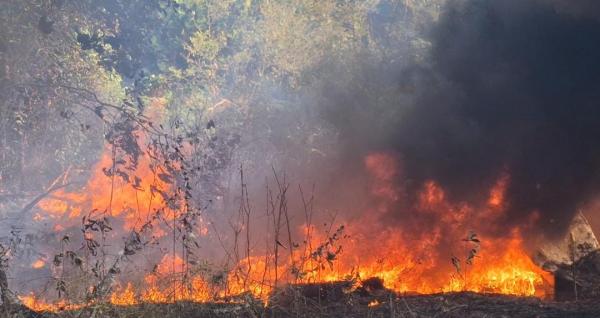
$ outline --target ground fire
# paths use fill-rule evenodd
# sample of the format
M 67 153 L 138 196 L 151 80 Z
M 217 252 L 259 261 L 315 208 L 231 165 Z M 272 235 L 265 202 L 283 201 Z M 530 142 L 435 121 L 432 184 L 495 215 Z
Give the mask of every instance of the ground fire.
M 461 291 L 526 296 L 551 297 L 553 286 L 553 276 L 534 264 L 523 242 L 522 231 L 527 231 L 529 224 L 513 228 L 502 236 L 485 234 L 493 229 L 503 217 L 504 192 L 511 179 L 508 172 L 499 176 L 496 185 L 490 189 L 484 206 L 477 207 L 464 203 L 455 204 L 447 201 L 443 189 L 432 180 L 422 185 L 422 190 L 412 212 L 418 214 L 411 218 L 411 222 L 433 220 L 421 230 L 405 229 L 400 225 L 388 226 L 379 222 L 397 206 L 403 191 L 396 183 L 401 172 L 393 156 L 382 153 L 374 153 L 364 158 L 364 167 L 369 172 L 371 194 L 374 199 L 371 208 L 356 219 L 330 224 L 325 230 L 312 223 L 289 224 L 295 236 L 299 236 L 302 244 L 293 243 L 291 248 L 277 241 L 281 248 L 276 269 L 274 251 L 242 258 L 218 281 L 202 272 L 194 273 L 194 266 L 183 259 L 178 250 L 168 250 L 152 269 L 137 281 L 119 277 L 109 298 L 114 305 L 131 305 L 141 303 L 169 303 L 179 301 L 208 302 L 228 299 L 246 293 L 265 301 L 277 285 L 288 284 L 331 282 L 349 280 L 353 282 L 352 288 L 360 287 L 361 281 L 375 277 L 380 278 L 386 288 L 402 294 L 426 294 Z M 150 169 L 151 160 L 144 156 L 138 164 L 135 187 L 118 179 L 111 190 L 112 180 L 104 172 L 111 163 L 111 152 L 108 147 L 85 188 L 80 192 L 59 191 L 51 198 L 40 201 L 41 212 L 36 215 L 36 222 L 51 221 L 58 230 L 75 227 L 81 221 L 83 210 L 101 211 L 116 224 L 122 224 L 122 233 L 137 229 L 151 217 L 153 207 L 165 207 L 165 199 L 156 191 L 171 192 L 172 185 L 156 177 L 157 166 Z M 35 294 L 20 296 L 22 302 L 32 309 L 53 311 L 84 306 L 63 301 L 52 303 Z M 159 227 L 150 234 L 158 241 L 170 235 Z M 168 223 L 175 221 L 182 211 L 166 209 Z M 208 224 L 198 223 L 196 231 L 202 235 L 209 235 Z M 52 265 L 39 260 L 31 265 L 37 269 Z M 534 213 L 530 222 L 536 222 Z

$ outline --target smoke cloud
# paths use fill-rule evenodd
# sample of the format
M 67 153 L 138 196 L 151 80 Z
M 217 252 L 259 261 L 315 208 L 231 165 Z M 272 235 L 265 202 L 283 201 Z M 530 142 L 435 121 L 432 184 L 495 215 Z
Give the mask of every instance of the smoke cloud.
M 508 205 L 507 224 L 522 222 L 535 211 L 540 215 L 539 226 L 547 235 L 561 233 L 579 206 L 596 194 L 600 184 L 600 110 L 597 105 L 600 98 L 600 21 L 595 11 L 586 9 L 592 2 L 518 0 L 496 1 L 467 0 L 448 2 L 437 23 L 430 32 L 431 47 L 421 62 L 368 65 L 345 86 L 332 84 L 324 89 L 327 100 L 323 107 L 323 113 L 338 130 L 347 156 L 362 156 L 375 150 L 397 154 L 403 170 L 402 184 L 407 190 L 407 201 L 414 200 L 416 192 L 428 180 L 436 180 L 446 191 L 450 200 L 474 202 L 487 199 L 490 189 L 503 172 L 511 175 L 506 197 Z M 403 214 L 401 206 L 397 214 Z

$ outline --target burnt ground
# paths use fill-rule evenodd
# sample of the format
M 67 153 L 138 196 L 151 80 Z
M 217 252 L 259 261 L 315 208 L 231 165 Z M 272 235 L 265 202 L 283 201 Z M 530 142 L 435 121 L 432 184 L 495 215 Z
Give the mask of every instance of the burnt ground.
M 370 297 L 362 297 L 355 295 L 348 297 L 342 301 L 314 303 L 308 302 L 285 307 L 273 306 L 269 309 L 280 317 L 412 317 L 454 317 L 458 318 L 467 317 L 504 317 L 508 318 L 527 317 L 600 317 L 600 301 L 595 300 L 576 302 L 556 302 L 544 301 L 537 298 L 460 292 L 456 293 L 425 295 L 399 296 L 388 293 Z M 377 305 L 369 306 L 373 301 L 378 301 Z
M 386 292 L 375 295 L 362 295 L 358 293 L 351 293 L 337 299 L 316 299 L 309 296 L 284 300 L 279 304 L 272 304 L 264 308 L 262 303 L 251 301 L 240 303 L 208 303 L 204 304 L 183 302 L 172 304 L 146 304 L 131 306 L 96 305 L 77 311 L 66 311 L 58 314 L 46 313 L 35 313 L 22 308 L 14 308 L 9 312 L 0 313 L 0 317 L 15 318 L 72 318 L 76 317 L 117 318 L 147 317 L 152 318 L 181 318 L 246 317 L 250 318 L 259 317 L 387 317 L 508 317 L 600 317 L 600 301 L 564 302 L 551 302 L 533 298 L 471 293 L 467 292 L 427 295 L 400 296 Z M 368 305 L 374 301 L 378 301 L 377 305 Z

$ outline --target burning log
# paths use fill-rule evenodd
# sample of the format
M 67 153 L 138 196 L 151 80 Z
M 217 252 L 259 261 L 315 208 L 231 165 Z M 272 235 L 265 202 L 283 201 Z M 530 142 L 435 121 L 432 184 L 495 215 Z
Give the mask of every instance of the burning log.
M 573 220 L 565 236 L 562 240 L 543 246 L 537 254 L 535 260 L 542 268 L 554 274 L 555 280 L 555 286 L 554 291 L 556 300 L 569 300 L 592 299 L 600 296 L 600 245 L 594 234 L 590 225 L 582 213 L 578 213 Z

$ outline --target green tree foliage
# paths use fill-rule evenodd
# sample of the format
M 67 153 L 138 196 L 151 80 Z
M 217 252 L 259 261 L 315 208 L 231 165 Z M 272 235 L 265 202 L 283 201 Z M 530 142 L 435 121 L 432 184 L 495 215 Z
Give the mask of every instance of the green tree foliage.
M 416 35 L 423 22 L 434 18 L 440 1 L 382 0 L 157 0 L 153 1 L 107 0 L 66 1 L 62 0 L 5 0 L 0 11 L 0 70 L 2 99 L 0 103 L 0 161 L 0 190 L 40 189 L 70 167 L 86 169 L 97 157 L 104 135 L 118 119 L 120 111 L 141 115 L 152 100 L 160 100 L 163 107 L 161 119 L 177 135 L 209 139 L 211 148 L 201 147 L 195 150 L 213 164 L 211 170 L 216 171 L 228 165 L 236 150 L 243 152 L 245 141 L 262 150 L 292 143 L 310 153 L 321 152 L 326 133 L 317 121 L 301 120 L 315 114 L 306 111 L 306 101 L 315 96 L 324 82 L 343 82 L 347 77 L 336 78 L 340 73 L 353 74 L 361 59 L 386 60 L 410 52 L 393 43 L 406 43 L 407 37 L 417 46 L 427 44 Z M 400 13 L 411 16 L 412 26 L 394 19 Z M 261 136 L 260 140 L 244 140 L 243 136 Z M 209 122 L 213 123 L 210 131 L 204 132 Z
M 77 168 L 85 167 L 98 154 L 89 150 L 96 148 L 103 138 L 99 118 L 90 117 L 91 96 L 80 89 L 96 93 L 98 98 L 110 103 L 118 101 L 124 96 L 119 75 L 105 69 L 98 64 L 100 57 L 96 54 L 80 51 L 72 33 L 72 26 L 82 19 L 76 12 L 59 7 L 56 1 L 46 3 L 22 1 L 4 1 L 0 13 L 1 34 L 0 43 L 0 65 L 1 73 L 0 90 L 2 98 L 0 102 L 0 161 L 0 190 L 7 190 L 38 190 L 70 166 Z

